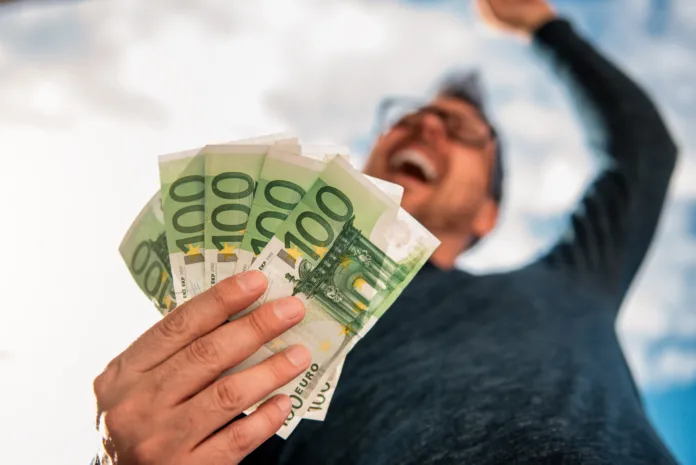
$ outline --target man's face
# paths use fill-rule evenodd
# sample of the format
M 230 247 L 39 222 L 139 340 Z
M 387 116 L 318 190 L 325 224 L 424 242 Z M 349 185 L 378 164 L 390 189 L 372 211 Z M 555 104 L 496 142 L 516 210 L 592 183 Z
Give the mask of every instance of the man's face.
M 494 226 L 497 215 L 497 204 L 490 198 L 491 181 L 494 164 L 495 143 L 489 127 L 475 108 L 469 104 L 453 98 L 439 97 L 430 103 L 425 110 L 402 119 L 379 138 L 366 164 L 365 173 L 404 186 L 402 206 L 424 225 L 437 234 L 466 234 L 476 237 L 483 237 Z

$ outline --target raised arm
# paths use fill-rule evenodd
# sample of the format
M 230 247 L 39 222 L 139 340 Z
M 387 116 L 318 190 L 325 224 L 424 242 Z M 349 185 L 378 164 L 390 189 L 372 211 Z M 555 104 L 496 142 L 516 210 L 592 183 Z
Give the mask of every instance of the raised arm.
M 602 161 L 603 170 L 588 190 L 572 216 L 568 229 L 556 246 L 541 260 L 541 264 L 555 267 L 594 284 L 602 286 L 619 298 L 623 297 L 645 256 L 657 226 L 676 160 L 677 149 L 663 121 L 653 103 L 641 88 L 574 31 L 569 22 L 558 18 L 548 0 L 476 0 L 483 17 L 495 26 L 530 38 L 534 49 L 567 87 L 584 130 L 588 146 Z
M 624 295 L 642 262 L 656 229 L 676 160 L 677 148 L 652 101 L 640 87 L 578 35 L 566 20 L 554 19 L 541 26 L 533 35 L 533 47 L 567 86 L 583 127 L 589 148 L 601 159 L 603 170 L 587 191 L 571 218 L 568 230 L 561 240 L 543 260 L 551 266 L 565 268 L 574 273 L 587 274 L 591 281 L 607 286 L 608 290 Z

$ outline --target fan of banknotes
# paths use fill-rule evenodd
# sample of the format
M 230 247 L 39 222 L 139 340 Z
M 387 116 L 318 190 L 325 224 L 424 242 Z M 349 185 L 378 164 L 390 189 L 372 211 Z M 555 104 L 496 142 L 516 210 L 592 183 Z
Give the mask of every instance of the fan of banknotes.
M 347 149 L 338 146 L 306 145 L 285 135 L 273 135 L 215 145 L 159 157 L 161 188 L 140 212 L 121 243 L 120 252 L 139 287 L 154 303 L 164 317 L 176 307 L 224 279 L 247 270 L 259 270 L 269 278 L 269 288 L 255 304 L 233 318 L 239 318 L 265 302 L 292 295 L 304 301 L 307 311 L 304 321 L 266 345 L 230 373 L 243 370 L 292 345 L 303 344 L 312 352 L 312 364 L 308 371 L 271 395 L 284 393 L 291 397 L 293 410 L 278 435 L 286 439 L 302 419 L 324 421 L 346 355 L 388 309 L 439 245 L 437 239 L 400 207 L 402 187 L 364 175 L 350 164 Z M 252 413 L 259 403 L 244 413 Z

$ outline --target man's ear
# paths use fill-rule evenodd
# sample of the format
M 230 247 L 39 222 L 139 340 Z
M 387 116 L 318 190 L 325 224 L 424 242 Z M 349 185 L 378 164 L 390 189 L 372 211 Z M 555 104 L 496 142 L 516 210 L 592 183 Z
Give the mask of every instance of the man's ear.
M 475 237 L 482 238 L 486 236 L 495 226 L 497 222 L 499 210 L 498 203 L 491 198 L 487 198 L 480 207 L 474 218 L 472 225 L 472 233 Z

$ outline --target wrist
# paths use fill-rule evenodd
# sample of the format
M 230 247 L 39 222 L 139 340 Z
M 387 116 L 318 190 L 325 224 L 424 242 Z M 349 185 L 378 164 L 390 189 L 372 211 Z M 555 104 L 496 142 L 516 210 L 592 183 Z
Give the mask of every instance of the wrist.
M 549 23 L 559 18 L 558 17 L 554 10 L 549 10 L 544 12 L 529 19 L 523 27 L 523 32 L 530 37 L 535 35 L 542 28 Z

